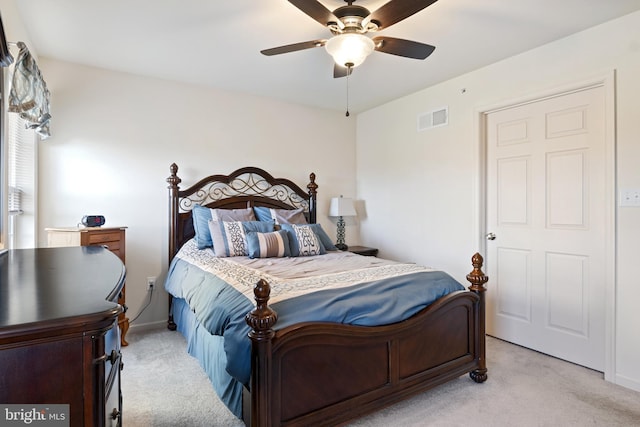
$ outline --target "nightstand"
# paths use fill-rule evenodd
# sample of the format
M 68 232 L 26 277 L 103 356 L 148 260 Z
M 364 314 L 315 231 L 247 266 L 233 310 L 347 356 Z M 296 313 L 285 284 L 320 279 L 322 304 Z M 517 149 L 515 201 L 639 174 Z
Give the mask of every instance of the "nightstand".
M 366 247 L 362 246 L 349 246 L 347 250 L 350 252 L 361 255 L 366 256 L 377 256 L 378 252 L 377 248 Z
M 126 265 L 125 258 L 125 246 L 126 248 L 125 233 L 126 227 L 70 227 L 68 228 L 46 228 L 48 235 L 48 247 L 54 247 L 77 246 L 91 246 L 95 245 L 104 246 L 120 258 L 121 262 Z M 119 315 L 118 323 L 121 331 L 121 346 L 128 346 L 125 336 L 129 328 L 129 320 L 126 316 L 126 311 L 125 284 L 123 286 L 118 299 L 118 303 L 122 306 L 124 311 Z

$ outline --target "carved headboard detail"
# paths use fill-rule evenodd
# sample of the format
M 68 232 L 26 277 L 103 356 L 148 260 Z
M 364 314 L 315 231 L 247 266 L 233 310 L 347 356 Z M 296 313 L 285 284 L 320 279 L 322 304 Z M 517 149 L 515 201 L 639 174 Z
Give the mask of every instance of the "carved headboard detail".
M 169 225 L 170 229 L 169 256 L 171 260 L 178 250 L 184 243 L 195 235 L 191 213 L 193 206 L 197 204 L 212 208 L 220 208 L 233 209 L 260 206 L 283 209 L 295 209 L 302 208 L 310 224 L 316 222 L 316 202 L 317 186 L 314 173 L 310 173 L 310 180 L 306 191 L 288 179 L 274 177 L 262 169 L 255 167 L 245 167 L 237 170 L 228 175 L 212 175 L 202 179 L 187 189 L 181 190 L 179 185 L 181 181 L 177 174 L 179 168 L 175 163 L 170 166 L 171 174 L 166 180 L 169 185 Z

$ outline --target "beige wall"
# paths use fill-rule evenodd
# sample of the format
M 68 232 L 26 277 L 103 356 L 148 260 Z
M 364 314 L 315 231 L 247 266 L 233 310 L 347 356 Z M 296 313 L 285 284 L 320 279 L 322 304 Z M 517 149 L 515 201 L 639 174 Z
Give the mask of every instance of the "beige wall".
M 302 107 L 266 99 L 88 67 L 40 58 L 40 66 L 52 95 L 52 138 L 39 144 L 40 246 L 46 246 L 45 227 L 75 226 L 85 214 L 102 214 L 107 218 L 106 226 L 127 226 L 127 302 L 131 319 L 146 300 L 146 277 L 157 276 L 161 285 L 167 266 L 167 192 L 165 180 L 172 162 L 177 163 L 184 187 L 211 173 L 227 173 L 244 166 L 262 167 L 274 175 L 292 178 L 303 188 L 308 182 L 310 172 L 316 172 L 319 186 L 319 220 L 330 235 L 335 235 L 335 226 L 327 216 L 330 197 L 339 194 L 355 196 L 355 120 L 345 118 L 343 113 Z M 153 298 L 153 303 L 134 325 L 166 321 L 166 294 L 161 289 Z
M 486 107 L 533 96 L 615 73 L 616 145 L 616 176 L 618 188 L 640 188 L 640 100 L 640 11 L 605 24 L 448 81 L 358 115 L 356 159 L 358 197 L 367 207 L 368 217 L 360 222 L 360 230 L 363 243 L 379 247 L 382 256 L 410 260 L 447 269 L 462 281 L 469 270 L 469 256 L 481 247 L 480 202 L 479 185 L 481 132 L 479 114 Z M 640 328 L 640 311 L 635 307 L 640 299 L 636 268 L 640 227 L 640 208 L 616 208 L 617 244 L 615 333 L 613 381 L 640 390 L 640 340 L 637 332 Z M 416 132 L 416 118 L 418 114 L 445 106 L 449 107 L 449 126 Z

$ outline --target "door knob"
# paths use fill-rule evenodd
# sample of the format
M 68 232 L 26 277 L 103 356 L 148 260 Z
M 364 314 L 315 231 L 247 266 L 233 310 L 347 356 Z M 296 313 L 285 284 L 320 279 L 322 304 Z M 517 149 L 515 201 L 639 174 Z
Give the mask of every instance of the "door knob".
M 494 240 L 496 239 L 496 235 L 495 234 L 491 232 L 491 233 L 486 234 L 487 241 L 488 240 Z

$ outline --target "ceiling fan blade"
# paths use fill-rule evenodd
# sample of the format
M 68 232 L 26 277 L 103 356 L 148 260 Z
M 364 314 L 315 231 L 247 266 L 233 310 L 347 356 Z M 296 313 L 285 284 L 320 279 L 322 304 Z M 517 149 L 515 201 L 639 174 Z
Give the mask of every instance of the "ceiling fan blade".
M 262 50 L 261 52 L 263 55 L 270 56 L 292 52 L 297 51 L 324 46 L 328 40 L 314 40 L 312 41 L 302 42 L 283 46 Z
M 353 72 L 353 67 L 347 68 L 334 63 L 334 68 L 333 77 L 336 78 L 340 78 L 345 77 L 348 75 L 350 76 Z
M 331 22 L 335 23 L 339 25 L 343 25 L 341 21 L 329 10 L 326 7 L 316 0 L 290 0 L 288 1 L 306 14 L 324 26 Z
M 370 14 L 365 20 L 364 25 L 370 21 L 375 21 L 379 30 L 389 27 L 409 17 L 436 2 L 438 0 L 391 0 Z
M 424 59 L 430 55 L 435 50 L 434 46 L 413 41 L 382 36 L 372 38 L 375 44 L 375 50 L 381 52 L 414 59 Z

